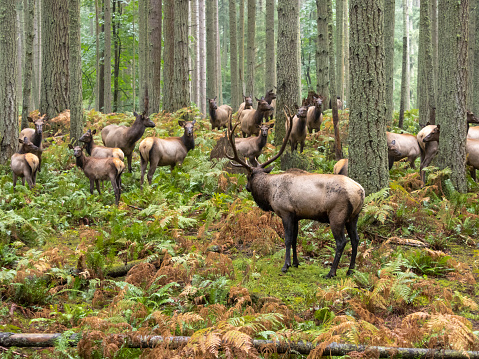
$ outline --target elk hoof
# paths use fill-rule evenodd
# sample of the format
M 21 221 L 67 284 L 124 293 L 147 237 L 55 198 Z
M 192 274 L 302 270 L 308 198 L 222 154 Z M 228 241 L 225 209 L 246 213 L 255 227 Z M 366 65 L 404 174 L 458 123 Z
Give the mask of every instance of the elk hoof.
M 287 272 L 290 265 L 286 264 L 285 263 L 281 270 L 284 274 L 285 273 Z
M 299 266 L 299 262 L 295 262 L 297 263 L 293 262 L 293 266 L 292 264 L 293 267 L 298 268 Z
M 354 273 L 354 269 L 349 269 L 346 274 L 348 276 L 352 275 Z
M 324 276 L 324 278 L 329 279 L 335 276 L 336 275 L 330 272 L 328 274 Z

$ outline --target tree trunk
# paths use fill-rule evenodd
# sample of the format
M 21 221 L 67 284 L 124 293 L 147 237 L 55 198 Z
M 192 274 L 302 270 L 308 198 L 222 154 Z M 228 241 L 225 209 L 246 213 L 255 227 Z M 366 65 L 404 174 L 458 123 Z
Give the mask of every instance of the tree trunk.
M 410 70 L 409 53 L 409 0 L 403 0 L 403 46 L 402 67 L 401 90 L 401 97 L 399 117 L 399 121 L 398 126 L 403 129 L 404 112 L 409 109 L 409 97 L 410 87 L 409 80 L 410 76 L 409 74 Z
M 215 8 L 214 12 L 215 16 L 215 25 L 216 47 L 216 62 L 217 82 L 219 106 L 223 104 L 222 78 L 221 69 L 220 39 L 219 20 L 219 7 L 218 0 L 215 0 Z
M 132 42 L 133 43 L 132 56 L 132 72 L 131 70 L 132 76 L 132 84 L 133 99 L 132 108 L 134 113 L 136 110 L 136 59 L 136 39 L 134 38 Z M 132 17 L 132 30 L 134 34 L 135 32 L 135 12 L 133 12 Z
M 431 32 L 431 4 L 429 0 L 422 0 L 420 8 L 419 42 L 418 65 L 417 94 L 419 113 L 419 122 L 420 126 L 425 126 L 428 121 L 430 121 L 432 112 L 435 107 L 435 102 L 433 68 L 432 55 Z
M 164 85 L 163 94 L 163 109 L 168 112 L 172 112 L 173 106 L 173 94 L 174 86 L 173 82 L 174 70 L 174 61 L 175 51 L 174 47 L 175 25 L 175 8 L 174 10 L 175 0 L 164 0 L 164 20 L 163 24 L 164 40 L 164 57 L 163 80 Z
M 96 75 L 95 98 L 95 108 L 97 111 L 101 111 L 100 104 L 100 75 L 99 77 L 100 71 L 100 25 L 99 21 L 100 13 L 99 4 L 99 0 L 95 0 L 95 33 L 96 55 Z
M 330 74 L 330 88 L 329 86 L 330 93 L 332 112 L 334 130 L 335 148 L 335 159 L 338 161 L 343 157 L 342 152 L 342 148 L 341 141 L 339 133 L 339 121 L 337 101 L 333 101 L 337 96 L 335 90 L 337 89 L 335 75 L 334 71 L 331 71 Z M 333 20 L 332 7 L 331 0 L 328 0 L 328 7 L 327 11 L 328 17 L 328 31 L 329 53 L 329 64 L 330 68 L 334 68 L 334 58 L 333 25 Z
M 15 5 L 14 1 L 5 1 L 0 3 L 0 43 L 0 80 L 0 163 L 5 166 L 17 149 L 19 131 L 18 127 L 17 92 L 16 86 L 17 76 L 17 50 L 15 17 Z
M 437 113 L 437 124 L 441 125 L 440 142 L 437 162 L 440 168 L 450 167 L 451 171 L 450 179 L 456 190 L 462 193 L 467 192 L 467 186 L 465 170 L 466 156 L 466 134 L 467 130 L 466 119 L 467 67 L 467 46 L 469 1 L 439 0 L 439 36 L 441 40 L 439 44 L 439 69 Z
M 466 109 L 473 112 L 477 113 L 474 107 L 474 78 L 477 73 L 475 71 L 475 62 L 478 60 L 475 58 L 476 32 L 476 27 L 477 1 L 470 0 L 469 24 L 468 43 L 468 55 L 467 76 L 468 80 L 467 85 L 467 92 Z
M 81 137 L 83 130 L 84 123 L 83 118 L 82 76 L 81 45 L 81 36 L 80 38 L 81 28 L 80 5 L 81 0 L 70 0 L 69 3 L 69 41 L 70 45 L 69 58 L 69 66 L 70 72 L 69 76 L 70 88 L 70 141 L 76 141 Z
M 276 88 L 276 77 L 275 40 L 275 29 L 274 25 L 275 13 L 275 0 L 266 0 L 265 25 L 266 29 L 265 54 L 266 61 L 265 66 L 265 90 L 267 91 Z
M 336 88 L 333 92 L 342 98 L 344 97 L 342 93 L 343 91 L 344 58 L 343 49 L 343 1 L 345 0 L 336 0 L 336 63 Z
M 386 120 L 388 124 L 392 123 L 394 107 L 393 95 L 394 85 L 394 38 L 395 16 L 395 0 L 384 0 L 384 5 L 385 11 L 384 18 L 385 16 L 384 29 L 385 53 L 385 76 L 386 80 L 385 84 L 386 92 Z
M 246 94 L 246 88 L 244 66 L 245 61 L 244 52 L 244 32 L 245 14 L 244 10 L 245 6 L 245 0 L 239 0 L 240 12 L 239 10 L 238 33 L 238 41 L 239 71 L 240 95 L 243 96 L 254 96 L 254 94 Z
M 298 66 L 299 62 L 298 55 L 299 42 L 298 39 L 299 5 L 299 1 L 283 0 L 278 0 L 277 8 L 278 14 L 277 67 L 277 109 L 275 127 L 275 144 L 280 146 L 285 135 L 285 123 L 286 119 L 283 110 L 286 105 L 293 110 L 295 105 L 298 105 L 300 98 L 300 89 L 298 85 L 298 77 L 299 71 Z
M 34 32 L 33 55 L 32 94 L 31 99 L 32 97 L 31 108 L 35 109 L 39 108 L 40 96 L 40 84 L 39 86 L 41 68 L 40 61 L 40 14 L 41 4 L 40 0 L 36 0 L 34 12 Z
M 111 24 L 112 15 L 111 12 L 111 0 L 104 0 L 105 2 L 104 25 L 105 23 L 104 34 L 104 42 L 105 46 L 104 63 L 105 68 L 104 83 L 105 94 L 104 113 L 112 113 L 112 104 L 111 81 L 111 31 L 112 33 Z
M 100 45 L 99 68 L 99 72 L 98 85 L 99 111 L 101 112 L 105 112 L 105 83 L 104 79 L 105 75 L 105 63 L 104 59 L 105 53 L 105 48 L 104 43 Z M 100 33 L 102 33 L 104 38 L 105 27 L 104 14 L 104 5 L 103 0 L 100 0 L 101 15 L 103 19 L 100 29 Z
M 113 0 L 113 9 L 114 19 L 112 29 L 114 40 L 113 38 L 114 46 L 114 63 L 113 76 L 114 80 L 113 105 L 114 105 L 113 109 L 114 113 L 119 111 L 120 91 L 119 85 L 120 69 L 120 62 L 121 50 L 120 41 L 121 41 L 119 32 L 120 32 L 121 19 L 122 11 L 122 3 L 118 0 Z
M 344 92 L 344 98 L 342 99 L 343 109 L 348 105 L 349 99 L 349 88 L 350 84 L 349 73 L 350 75 L 349 68 L 349 11 L 348 0 L 344 0 L 344 22 L 343 26 L 344 30 L 344 59 L 345 57 L 344 66 L 344 83 L 343 88 L 344 86 L 343 94 Z
M 150 39 L 151 48 L 150 46 L 150 82 L 148 95 L 149 97 L 149 113 L 158 113 L 160 108 L 161 92 L 161 50 L 162 28 L 162 0 L 150 0 L 150 13 L 149 15 Z
M 328 0 L 316 0 L 317 10 L 317 29 L 318 35 L 316 45 L 316 65 L 317 89 L 319 95 L 323 96 L 323 109 L 327 109 L 329 104 L 329 60 L 328 56 L 329 52 L 328 29 Z
M 189 11 L 188 0 L 175 0 L 175 19 L 174 38 L 175 42 L 174 57 L 174 83 L 173 106 L 172 112 L 176 111 L 182 108 L 189 106 L 190 95 L 189 90 L 189 79 L 188 56 L 188 25 Z
M 256 51 L 255 53 L 256 14 L 256 0 L 248 0 L 248 5 L 247 12 L 248 22 L 247 45 L 247 52 L 246 87 L 246 93 L 255 95 L 255 59 Z
M 431 0 L 431 22 L 432 28 L 431 32 L 432 50 L 433 66 L 434 88 L 434 92 L 437 97 L 438 89 L 438 25 L 437 0 Z
M 388 168 L 388 157 L 386 135 L 386 115 L 384 69 L 385 62 L 383 30 L 384 0 L 350 0 L 350 79 L 351 83 L 350 94 L 349 153 L 349 176 L 360 183 L 368 195 L 388 186 L 389 175 Z M 369 106 L 372 102 L 375 106 Z
M 24 55 L 23 86 L 23 96 L 21 128 L 23 129 L 28 127 L 28 123 L 27 118 L 29 113 L 31 101 L 32 85 L 33 59 L 34 22 L 34 18 L 35 0 L 23 0 L 24 4 L 23 6 L 24 12 L 25 43 L 24 47 L 25 51 Z
M 476 17 L 475 24 L 476 30 L 475 28 L 474 55 L 474 73 L 477 75 L 473 77 L 473 98 L 471 106 L 472 106 L 471 110 L 477 115 L 479 112 L 479 53 L 479 5 L 476 1 L 476 6 L 474 10 L 474 16 Z
M 206 48 L 208 49 L 206 62 L 207 62 L 207 99 L 218 97 L 217 78 L 217 66 L 216 62 L 217 58 L 216 53 L 217 44 L 216 43 L 217 39 L 215 31 L 216 27 L 215 16 L 215 8 L 216 0 L 206 0 Z
M 199 74 L 200 78 L 199 91 L 200 102 L 201 106 L 200 107 L 201 112 L 205 117 L 207 112 L 206 105 L 207 82 L 206 71 L 206 29 L 205 6 L 205 0 L 198 0 L 198 7 L 199 29 L 199 52 L 200 70 Z
M 230 48 L 230 52 L 231 92 L 231 105 L 234 111 L 236 111 L 243 99 L 239 97 L 238 66 L 237 38 L 236 29 L 236 0 L 229 0 L 229 12 Z
M 199 91 L 199 70 L 200 66 L 199 61 L 199 32 L 198 9 L 198 0 L 191 0 L 190 7 L 191 11 L 190 18 L 191 27 L 192 47 L 191 59 L 192 67 L 192 87 L 191 100 L 200 110 Z
M 69 66 L 68 62 L 69 56 L 69 23 L 68 2 L 63 0 L 43 0 L 42 13 L 42 77 L 40 111 L 42 113 L 46 113 L 48 118 L 54 118 L 62 111 L 69 108 Z

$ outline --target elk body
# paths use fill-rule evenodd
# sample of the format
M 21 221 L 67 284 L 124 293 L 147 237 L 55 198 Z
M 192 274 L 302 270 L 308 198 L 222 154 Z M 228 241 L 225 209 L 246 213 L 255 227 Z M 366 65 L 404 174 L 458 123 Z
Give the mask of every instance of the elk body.
M 391 170 L 394 162 L 402 159 L 407 158 L 410 164 L 411 168 L 415 169 L 415 163 L 416 158 L 420 156 L 421 152 L 418 142 L 418 140 L 416 136 L 408 134 L 399 134 L 390 132 L 386 132 L 388 149 L 389 170 Z
M 121 193 L 121 176 L 125 168 L 123 161 L 114 157 L 104 158 L 86 157 L 83 152 L 83 148 L 79 146 L 73 147 L 70 143 L 69 148 L 73 149 L 76 160 L 76 165 L 83 170 L 86 176 L 90 181 L 90 193 L 93 194 L 95 184 L 99 194 L 101 194 L 99 182 L 101 180 L 110 180 L 115 194 L 115 202 L 118 207 Z
M 42 171 L 41 170 L 41 161 L 43 133 L 43 127 L 47 120 L 46 114 L 35 120 L 28 116 L 28 121 L 33 123 L 35 128 L 27 128 L 23 129 L 20 133 L 19 139 L 23 140 L 26 137 L 39 149 L 34 152 L 28 152 L 34 154 L 39 158 L 38 172 Z
M 470 171 L 470 174 L 474 181 L 478 180 L 477 179 L 476 174 L 476 170 L 479 169 L 479 140 L 467 138 L 466 144 L 466 148 L 467 160 L 466 164 L 472 167 Z
M 310 219 L 330 223 L 331 229 L 336 242 L 336 252 L 331 269 L 326 277 L 329 278 L 335 276 L 340 259 L 346 244 L 344 232 L 345 226 L 352 244 L 352 252 L 350 265 L 347 274 L 351 274 L 355 266 L 359 237 L 357 231 L 357 225 L 358 217 L 363 205 L 365 194 L 363 187 L 346 176 L 340 176 L 325 174 L 314 174 L 298 169 L 292 169 L 280 174 L 270 174 L 272 167 L 266 167 L 281 156 L 287 144 L 287 139 L 293 126 L 290 125 L 281 149 L 274 157 L 256 167 L 251 166 L 239 158 L 235 145 L 233 130 L 229 135 L 229 140 L 233 150 L 234 156 L 226 156 L 235 161 L 247 170 L 247 190 L 251 192 L 256 203 L 262 210 L 275 212 L 282 220 L 285 232 L 286 255 L 282 271 L 286 272 L 291 265 L 297 267 L 299 263 L 296 250 L 298 231 L 298 222 L 302 219 Z M 291 246 L 293 250 L 293 260 L 291 264 Z M 287 117 L 289 122 L 293 122 L 291 116 Z
M 267 91 L 264 97 L 264 100 L 273 108 L 270 110 L 268 110 L 265 114 L 266 121 L 273 121 L 274 109 L 276 105 L 276 95 L 273 91 L 273 89 Z
M 263 149 L 267 142 L 268 133 L 269 129 L 274 128 L 274 123 L 269 124 L 265 123 L 260 125 L 260 132 L 257 137 L 239 138 L 235 138 L 235 144 L 238 151 L 241 154 L 250 161 L 254 165 L 258 164 L 256 160 L 261 154 Z
M 243 137 L 254 135 L 258 135 L 259 131 L 259 126 L 263 122 L 266 112 L 273 109 L 270 104 L 267 103 L 264 98 L 260 99 L 255 98 L 257 102 L 258 100 L 258 105 L 257 109 L 244 110 L 240 119 Z
M 92 132 L 90 128 L 88 131 L 82 135 L 78 140 L 85 143 L 85 148 L 87 152 L 91 157 L 102 158 L 115 157 L 123 161 L 124 159 L 124 155 L 123 151 L 119 148 L 113 148 L 102 146 L 96 145 L 94 140 L 93 135 L 97 133 L 95 128 Z
M 227 105 L 222 105 L 218 107 L 216 103 L 216 97 L 213 99 L 208 99 L 209 105 L 210 121 L 213 129 L 217 128 L 219 130 L 222 128 L 226 128 L 231 121 L 232 116 L 232 112 L 233 112 L 231 107 Z
M 431 138 L 436 138 L 428 135 L 439 131 L 440 125 L 427 125 L 419 131 L 417 135 L 417 141 L 420 147 L 421 154 L 420 171 L 420 177 L 423 183 L 425 183 L 425 173 L 423 170 L 423 168 L 427 167 L 432 161 L 438 151 L 439 141 L 432 141 Z M 423 140 L 427 138 L 426 142 Z
M 313 96 L 313 106 L 309 106 L 308 108 L 307 117 L 307 126 L 309 133 L 312 133 L 314 129 L 316 132 L 320 130 L 320 126 L 323 120 L 322 107 L 322 99 L 319 97 Z
M 173 137 L 162 139 L 155 137 L 147 137 L 141 142 L 139 148 L 141 160 L 141 177 L 140 184 L 142 189 L 144 177 L 148 163 L 150 163 L 150 167 L 148 171 L 147 178 L 150 185 L 155 171 L 158 166 L 170 166 L 172 171 L 175 165 L 181 165 L 189 151 L 195 149 L 194 136 L 194 125 L 196 120 L 192 121 L 178 121 L 179 125 L 184 128 L 184 133 L 182 137 Z
M 479 140 L 479 126 L 475 127 L 470 127 L 471 122 L 476 124 L 479 123 L 479 118 L 475 116 L 472 112 L 468 111 L 467 114 L 467 138 L 470 139 L 475 139 Z
M 307 134 L 306 126 L 307 122 L 308 106 L 302 106 L 298 108 L 297 113 L 292 120 L 292 125 L 291 134 L 289 139 L 291 146 L 291 153 L 297 149 L 297 145 L 300 144 L 300 151 L 302 154 L 304 147 L 305 141 Z M 290 125 L 289 122 L 285 122 L 286 132 L 287 132 Z
M 11 168 L 13 175 L 13 188 L 15 188 L 18 177 L 22 178 L 22 184 L 25 185 L 25 179 L 30 189 L 31 189 L 35 186 L 36 182 L 36 177 L 38 169 L 40 162 L 38 156 L 30 152 L 36 151 L 42 151 L 35 145 L 25 136 L 23 139 L 19 139 L 19 141 L 22 145 L 22 146 L 19 152 L 12 155 L 11 160 Z
M 132 173 L 132 168 L 131 164 L 133 151 L 136 143 L 143 135 L 147 127 L 155 127 L 155 124 L 146 116 L 146 112 L 140 115 L 134 112 L 136 119 L 131 127 L 114 125 L 108 125 L 101 131 L 101 135 L 103 143 L 106 147 L 116 148 L 120 148 L 127 158 L 129 172 Z
M 348 159 L 341 159 L 334 165 L 333 172 L 336 175 L 343 175 L 347 176 L 348 174 Z
M 253 105 L 252 96 L 243 96 L 244 100 L 240 105 L 239 108 L 237 112 L 237 116 L 238 120 L 240 118 L 243 111 L 245 110 L 252 109 L 253 107 Z

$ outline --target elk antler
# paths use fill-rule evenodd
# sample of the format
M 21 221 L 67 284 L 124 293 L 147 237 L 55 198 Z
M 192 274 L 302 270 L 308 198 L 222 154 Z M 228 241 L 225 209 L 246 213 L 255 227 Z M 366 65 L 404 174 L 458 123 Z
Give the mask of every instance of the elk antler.
M 229 156 L 225 149 L 225 156 L 229 159 L 236 162 L 250 172 L 252 171 L 252 167 L 239 158 L 235 144 L 234 136 L 234 132 L 239 124 L 240 123 L 236 123 L 231 131 L 229 130 L 231 129 L 227 128 L 228 138 L 233 150 L 234 156 Z M 235 167 L 239 165 L 236 165 L 232 163 Z
M 287 132 L 284 138 L 282 146 L 279 152 L 274 156 L 273 157 L 262 164 L 258 164 L 259 167 L 264 168 L 266 167 L 280 157 L 284 151 L 287 145 L 287 142 L 291 133 L 293 122 L 292 123 L 293 117 L 290 110 L 288 106 L 284 107 L 288 110 L 289 116 L 287 114 L 285 109 L 283 109 L 284 112 L 286 117 L 289 122 L 289 124 Z

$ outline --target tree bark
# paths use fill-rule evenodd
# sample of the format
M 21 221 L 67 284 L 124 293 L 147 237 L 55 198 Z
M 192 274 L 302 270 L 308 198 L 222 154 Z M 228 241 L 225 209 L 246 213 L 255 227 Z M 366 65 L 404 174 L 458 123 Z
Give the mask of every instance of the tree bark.
M 199 94 L 200 100 L 200 108 L 201 112 L 205 117 L 207 112 L 206 105 L 207 84 L 206 69 L 207 68 L 206 61 L 206 29 L 205 6 L 205 0 L 198 0 L 198 7 L 199 29 L 199 51 L 200 71 L 199 73 L 200 77 L 199 86 L 200 90 Z
M 33 61 L 34 60 L 33 55 L 34 27 L 35 0 L 23 0 L 24 4 L 24 17 L 25 39 L 24 49 L 25 48 L 24 58 L 23 96 L 21 128 L 23 129 L 28 127 L 28 123 L 27 119 L 30 109 L 32 89 Z
M 265 53 L 266 62 L 265 65 L 265 90 L 267 91 L 276 88 L 276 77 L 275 40 L 274 42 L 275 36 L 274 17 L 275 11 L 275 0 L 266 0 L 265 23 L 266 30 Z
M 409 109 L 409 98 L 410 86 L 409 81 L 410 77 L 409 72 L 410 72 L 409 49 L 409 0 L 403 0 L 403 46 L 402 67 L 401 90 L 401 97 L 399 117 L 399 121 L 398 126 L 403 129 L 404 112 Z
M 113 0 L 113 8 L 114 20 L 112 23 L 112 28 L 114 47 L 114 61 L 113 76 L 114 80 L 113 89 L 114 87 L 113 96 L 113 112 L 119 112 L 120 92 L 119 84 L 120 70 L 120 58 L 121 54 L 120 33 L 119 35 L 120 30 L 122 10 L 122 2 L 118 0 Z
M 317 91 L 319 95 L 323 96 L 323 108 L 326 109 L 329 107 L 329 61 L 328 54 L 329 56 L 328 26 L 328 0 L 316 0 L 317 10 L 317 29 L 318 35 L 316 45 L 316 67 L 317 87 Z
M 350 94 L 349 155 L 349 176 L 360 183 L 368 195 L 388 186 L 389 175 L 388 168 L 388 159 L 386 135 L 386 115 L 384 69 L 385 64 L 383 28 L 384 20 L 384 0 L 350 0 L 350 79 L 351 83 Z
M 47 118 L 54 118 L 62 111 L 69 108 L 69 66 L 68 62 L 69 56 L 69 25 L 68 2 L 65 0 L 43 0 L 42 13 L 42 78 L 41 91 L 40 112 L 47 114 Z
M 343 9 L 343 0 L 336 0 L 336 88 L 333 92 L 342 98 L 344 97 L 343 94 L 344 54 L 343 53 Z
M 31 105 L 33 109 L 39 108 L 40 96 L 40 75 L 41 71 L 40 58 L 40 31 L 41 29 L 40 24 L 41 2 L 40 0 L 36 0 L 34 12 L 34 32 L 33 55 L 32 94 L 32 100 Z
M 231 105 L 234 111 L 236 111 L 243 99 L 239 97 L 240 91 L 239 92 L 238 71 L 238 54 L 237 49 L 236 16 L 236 0 L 229 0 L 229 15 L 230 55 L 231 79 Z
M 384 29 L 385 53 L 385 74 L 386 80 L 385 84 L 386 90 L 386 110 L 387 108 L 386 117 L 387 123 L 392 123 L 394 107 L 393 95 L 394 85 L 394 39 L 395 17 L 395 0 L 384 0 L 384 5 L 385 11 L 384 18 L 385 16 Z
M 246 81 L 246 93 L 255 95 L 255 59 L 256 51 L 255 45 L 256 23 L 256 0 L 248 0 L 247 16 L 248 20 L 247 45 L 247 58 Z
M 150 13 L 149 15 L 150 39 L 151 48 L 150 46 L 150 82 L 148 95 L 149 97 L 149 113 L 158 113 L 160 109 L 161 91 L 161 57 L 162 21 L 162 0 L 150 0 Z
M 450 167 L 451 171 L 450 179 L 456 190 L 462 193 L 467 192 L 467 186 L 465 170 L 466 156 L 465 146 L 467 129 L 466 120 L 467 67 L 467 46 L 469 1 L 439 0 L 439 36 L 441 40 L 438 51 L 439 59 L 439 67 L 437 115 L 436 122 L 441 125 L 440 138 L 440 143 L 437 162 L 440 168 Z
M 132 42 L 133 43 L 132 56 L 132 82 L 133 102 L 132 107 L 134 113 L 136 110 L 136 72 L 137 74 L 136 65 L 136 59 L 135 61 L 136 55 L 136 39 L 134 38 Z M 135 12 L 133 12 L 132 17 L 132 30 L 134 34 L 135 32 Z
M 479 55 L 479 5 L 476 1 L 475 13 L 474 16 L 476 17 L 475 22 L 475 27 L 474 52 L 474 74 L 477 74 L 473 78 L 473 97 L 471 106 L 471 110 L 476 114 L 479 114 Z
M 350 84 L 349 73 L 350 75 L 349 66 L 349 11 L 348 0 L 344 0 L 344 22 L 343 26 L 344 30 L 344 59 L 345 57 L 344 66 L 344 98 L 342 98 L 343 110 L 349 102 L 349 88 Z
M 96 55 L 96 75 L 95 98 L 95 108 L 97 111 L 101 111 L 100 104 L 100 75 L 99 77 L 100 71 L 100 25 L 99 21 L 100 13 L 99 4 L 99 0 L 95 0 L 95 33 Z
M 245 61 L 244 52 L 244 36 L 245 10 L 244 12 L 245 6 L 245 0 L 239 0 L 239 10 L 238 33 L 238 40 L 239 72 L 239 79 L 241 95 L 244 96 L 250 96 L 248 95 L 255 96 L 252 94 L 246 95 L 245 72 L 244 65 Z
M 105 92 L 104 113 L 112 113 L 112 100 L 111 77 L 111 35 L 112 31 L 111 26 L 111 21 L 112 17 L 111 10 L 111 0 L 104 0 L 105 4 L 104 23 L 105 28 L 104 29 L 104 48 L 105 46 L 104 61 L 105 70 L 104 77 L 104 88 Z
M 431 0 L 431 24 L 432 28 L 431 32 L 432 50 L 433 66 L 434 88 L 434 92 L 437 97 L 438 89 L 438 16 L 437 9 L 438 11 L 437 4 L 438 0 Z
M 23 1 L 19 0 L 16 0 L 16 19 L 15 26 L 17 26 L 17 39 L 18 43 L 17 48 L 18 54 L 21 54 L 18 59 L 17 66 L 18 66 L 17 71 L 18 76 L 17 87 L 17 99 L 18 103 L 23 103 L 22 83 L 22 79 L 24 78 L 23 72 L 24 64 L 24 57 L 23 55 L 25 52 L 24 46 L 25 42 L 24 23 L 22 15 L 24 11 Z
M 82 76 L 81 45 L 81 36 L 80 38 L 81 28 L 80 5 L 81 0 L 70 0 L 69 3 L 69 41 L 70 45 L 69 58 L 69 68 L 70 72 L 69 77 L 70 85 L 70 141 L 76 141 L 81 137 L 84 125 L 83 116 Z
M 217 58 L 216 53 L 217 44 L 216 43 L 217 39 L 215 31 L 216 27 L 215 18 L 215 8 L 216 0 L 206 0 L 206 48 L 208 49 L 206 63 L 207 61 L 207 98 L 214 98 L 218 96 L 217 77 L 217 66 L 216 62 Z
M 214 10 L 215 17 L 215 24 L 216 46 L 216 63 L 217 81 L 218 95 L 219 105 L 223 105 L 223 101 L 222 78 L 221 67 L 222 63 L 221 61 L 220 44 L 221 44 L 219 24 L 219 4 L 218 0 L 215 0 L 215 12 Z
M 191 12 L 190 15 L 190 19 L 191 28 L 190 28 L 192 40 L 192 52 L 190 56 L 191 57 L 192 71 L 192 77 L 191 75 L 192 83 L 191 100 L 200 110 L 199 93 L 199 70 L 200 66 L 199 61 L 199 32 L 198 9 L 198 0 L 191 0 L 190 5 Z
M 189 90 L 189 79 L 188 56 L 188 25 L 189 11 L 188 0 L 175 0 L 175 20 L 174 37 L 175 41 L 174 58 L 174 85 L 173 104 L 172 113 L 182 108 L 189 106 L 190 95 Z
M 468 49 L 467 82 L 467 92 L 466 109 L 475 113 L 476 113 L 474 106 L 474 83 L 476 74 L 475 69 L 475 63 L 477 60 L 475 56 L 476 36 L 476 26 L 477 16 L 476 18 L 477 10 L 477 1 L 469 0 L 470 4 L 468 38 Z
M 164 40 L 164 57 L 163 80 L 164 85 L 163 94 L 163 109 L 168 112 L 172 112 L 173 106 L 173 96 L 174 86 L 173 82 L 174 70 L 174 60 L 175 52 L 174 46 L 175 26 L 174 22 L 175 16 L 175 0 L 164 0 L 164 20 L 163 24 Z
M 99 68 L 99 75 L 98 82 L 99 88 L 98 86 L 99 110 L 101 112 L 105 112 L 105 83 L 104 79 L 105 75 L 105 63 L 104 59 L 105 55 L 105 51 L 104 40 L 100 45 Z M 105 29 L 104 12 L 104 4 L 103 0 L 98 0 L 100 1 L 99 5 L 101 9 L 101 14 L 103 21 L 100 27 L 100 33 L 103 34 L 103 40 L 104 38 Z
M 17 50 L 15 17 L 15 5 L 14 1 L 5 1 L 0 3 L 0 72 L 2 75 L 0 77 L 0 163 L 5 166 L 17 149 L 19 129 L 18 128 L 18 118 L 16 84 L 17 86 Z

